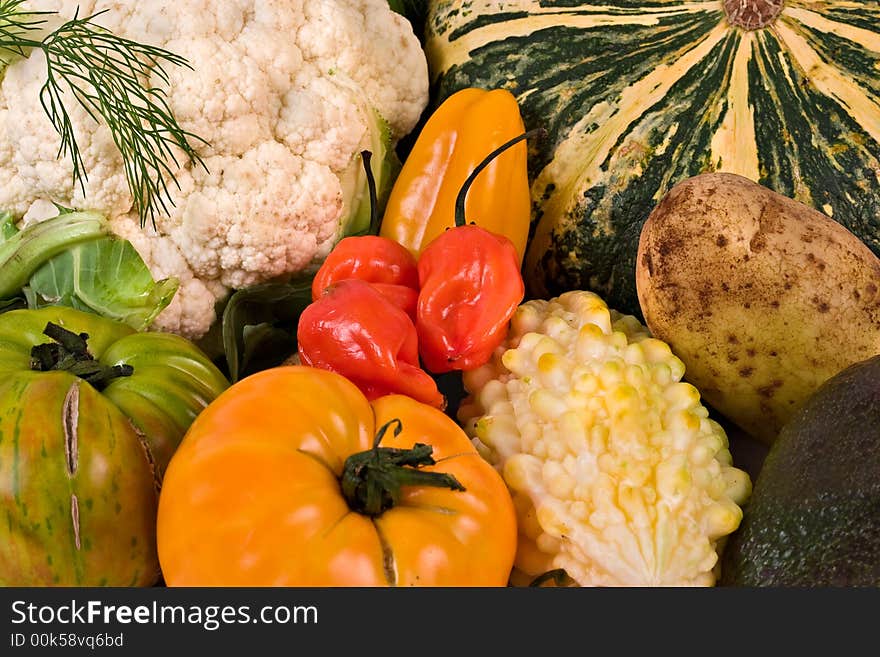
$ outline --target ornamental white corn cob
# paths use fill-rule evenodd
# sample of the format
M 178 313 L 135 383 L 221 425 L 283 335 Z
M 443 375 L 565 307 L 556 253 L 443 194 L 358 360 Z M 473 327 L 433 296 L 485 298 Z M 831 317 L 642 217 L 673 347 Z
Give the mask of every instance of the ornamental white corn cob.
M 468 394 L 457 415 L 485 458 L 498 467 L 510 489 L 518 510 L 520 539 L 514 580 L 526 582 L 543 573 L 562 568 L 580 586 L 712 586 L 716 580 L 719 555 L 725 537 L 737 529 L 742 517 L 741 506 L 752 490 L 749 475 L 733 466 L 726 434 L 701 403 L 699 391 L 681 380 L 685 369 L 668 345 L 654 338 L 636 318 L 610 310 L 598 295 L 574 290 L 551 300 L 532 300 L 520 306 L 512 321 L 508 338 L 486 365 L 463 375 Z

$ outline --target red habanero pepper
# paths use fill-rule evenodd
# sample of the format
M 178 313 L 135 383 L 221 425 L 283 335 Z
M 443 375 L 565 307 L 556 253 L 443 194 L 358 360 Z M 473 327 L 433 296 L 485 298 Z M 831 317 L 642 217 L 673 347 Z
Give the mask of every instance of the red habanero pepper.
M 455 370 L 470 370 L 485 364 L 505 337 L 510 319 L 524 298 L 525 290 L 517 250 L 509 238 L 465 221 L 465 201 L 467 193 L 476 176 L 496 157 L 506 149 L 541 130 L 523 134 L 509 141 L 488 155 L 473 171 L 460 189 L 455 206 L 455 226 L 438 235 L 422 252 L 418 261 L 420 285 L 416 325 L 422 362 L 428 371 L 437 374 Z
M 317 271 L 312 284 L 312 301 L 319 299 L 326 288 L 338 281 L 353 278 L 371 283 L 385 296 L 415 320 L 419 281 L 416 258 L 407 249 L 395 240 L 373 234 L 346 237 L 338 242 Z M 366 173 L 371 202 L 371 233 L 377 233 L 379 224 L 375 183 L 370 166 L 371 153 L 364 150 L 361 154 Z
M 392 393 L 399 393 L 441 409 L 445 408 L 445 399 L 433 378 L 420 367 L 415 326 L 408 315 L 368 282 L 357 279 L 347 279 L 331 284 L 318 299 L 305 308 L 299 319 L 297 333 L 299 358 L 302 364 L 336 372 L 350 380 L 371 400 Z
M 359 279 L 372 284 L 384 295 L 414 318 L 418 294 L 418 271 L 415 257 L 404 247 L 391 239 L 372 235 L 343 237 L 330 253 L 319 268 L 312 283 L 312 300 L 316 301 L 331 284 L 347 279 Z

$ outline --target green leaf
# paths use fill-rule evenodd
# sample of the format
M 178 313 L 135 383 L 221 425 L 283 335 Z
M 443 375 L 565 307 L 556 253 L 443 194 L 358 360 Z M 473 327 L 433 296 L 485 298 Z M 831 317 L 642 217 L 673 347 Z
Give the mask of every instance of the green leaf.
M 229 377 L 233 383 L 257 371 L 279 365 L 297 350 L 296 333 L 299 316 L 311 302 L 311 291 L 312 277 L 293 280 L 287 283 L 267 283 L 236 291 L 231 297 L 224 310 L 222 318 L 222 339 Z
M 279 365 L 297 350 L 295 323 L 286 327 L 273 325 L 269 322 L 256 325 L 248 325 L 244 327 L 243 339 L 244 349 L 241 360 L 243 377 L 248 374 Z
M 0 244 L 2 244 L 14 236 L 19 232 L 15 224 L 14 217 L 9 211 L 0 213 Z M 0 299 L 0 314 L 10 311 L 27 307 L 26 299 L 20 295 Z
M 108 234 L 107 222 L 103 216 L 92 212 L 80 212 L 71 214 L 64 214 L 28 226 L 24 229 L 13 233 L 0 243 L 0 298 L 16 297 L 28 283 L 31 277 L 46 263 L 52 258 L 79 244 L 102 238 Z M 11 232 L 7 225 L 5 232 Z
M 25 292 L 30 308 L 38 308 L 51 305 L 60 305 L 98 314 L 124 323 L 139 331 L 147 329 L 159 313 L 167 307 L 179 287 L 176 277 L 155 281 L 146 265 L 132 245 L 126 240 L 108 236 L 74 246 L 54 257 L 38 269 L 31 278 Z
M 0 314 L 14 310 L 27 308 L 27 300 L 23 297 L 14 297 L 7 299 L 0 299 Z
M 0 214 L 0 244 L 9 240 L 19 232 L 15 224 L 14 216 L 9 212 L 7 211 Z

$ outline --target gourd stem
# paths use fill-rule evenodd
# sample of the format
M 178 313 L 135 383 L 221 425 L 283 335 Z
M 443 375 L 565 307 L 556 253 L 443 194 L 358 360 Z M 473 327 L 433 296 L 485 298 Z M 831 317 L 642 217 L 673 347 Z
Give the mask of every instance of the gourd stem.
M 400 419 L 394 419 L 381 426 L 376 435 L 371 449 L 349 456 L 344 463 L 341 483 L 343 494 L 351 509 L 368 516 L 378 516 L 399 503 L 402 486 L 423 486 L 447 488 L 456 491 L 465 491 L 464 486 L 451 474 L 424 471 L 417 468 L 437 463 L 432 457 L 433 449 L 430 445 L 417 443 L 410 449 L 387 448 L 378 446 L 391 426 L 395 424 L 394 435 L 399 435 L 403 428 Z
M 512 146 L 533 136 L 546 134 L 546 130 L 542 128 L 537 128 L 520 135 L 503 144 L 486 156 L 473 170 L 463 184 L 456 198 L 454 213 L 455 225 L 458 227 L 466 225 L 465 210 L 465 206 L 467 194 L 470 188 L 477 177 L 493 160 Z
M 88 334 L 84 333 L 77 334 L 49 321 L 43 333 L 54 341 L 34 346 L 31 351 L 31 369 L 39 372 L 58 371 L 66 371 L 86 381 L 99 390 L 103 389 L 110 381 L 116 378 L 131 376 L 135 370 L 131 365 L 123 364 L 107 366 L 94 359 L 87 347 Z
M 745 30 L 750 31 L 764 28 L 773 23 L 777 18 L 784 8 L 785 0 L 724 0 L 723 5 L 724 10 L 730 23 Z

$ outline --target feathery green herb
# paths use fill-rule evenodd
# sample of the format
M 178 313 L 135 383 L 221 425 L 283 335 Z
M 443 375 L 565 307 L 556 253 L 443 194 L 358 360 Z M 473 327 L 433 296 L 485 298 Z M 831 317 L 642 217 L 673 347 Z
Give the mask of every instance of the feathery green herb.
M 88 177 L 65 102 L 65 92 L 69 92 L 97 123 L 104 120 L 122 157 L 127 181 L 143 227 L 148 219 L 154 223 L 157 212 L 167 213 L 172 205 L 169 184 L 179 187 L 175 175 L 181 152 L 189 163 L 206 167 L 190 141 L 206 144 L 202 138 L 181 128 L 170 110 L 163 89 L 146 84 L 153 73 L 166 85 L 169 81 L 164 65 L 190 67 L 186 59 L 168 51 L 118 36 L 96 24 L 94 20 L 101 12 L 81 19 L 79 14 L 55 27 L 56 12 L 28 11 L 21 6 L 25 0 L 0 0 L 0 69 L 38 49 L 45 54 L 47 77 L 40 93 L 41 104 L 61 139 L 59 158 L 67 154 L 72 161 L 74 183 L 83 189 Z

